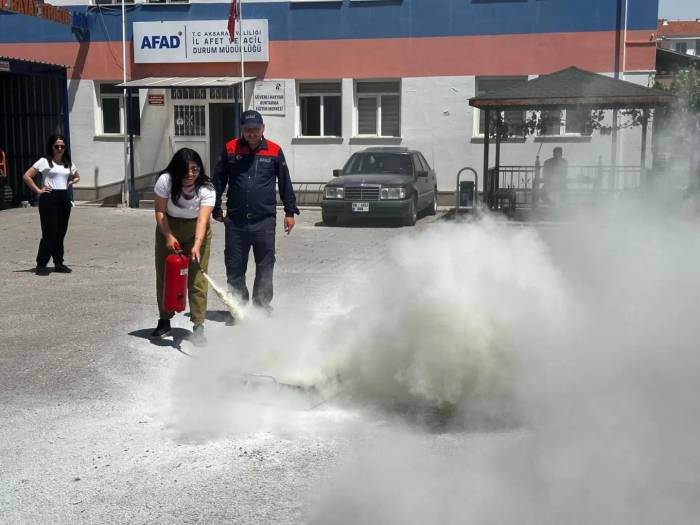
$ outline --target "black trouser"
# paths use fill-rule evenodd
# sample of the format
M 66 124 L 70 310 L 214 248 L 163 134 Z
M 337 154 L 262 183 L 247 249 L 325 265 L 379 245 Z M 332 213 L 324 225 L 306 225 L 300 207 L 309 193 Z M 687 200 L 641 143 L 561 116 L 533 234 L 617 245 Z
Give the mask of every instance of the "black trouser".
M 257 220 L 240 219 L 228 216 L 225 220 L 225 261 L 228 283 L 235 295 L 246 302 L 250 299 L 245 277 L 250 250 L 252 247 L 256 266 L 256 271 L 252 297 L 254 304 L 258 306 L 268 306 L 273 296 L 273 272 L 275 260 L 275 215 Z
M 64 258 L 64 238 L 66 234 L 71 210 L 71 203 L 69 199 L 67 190 L 53 190 L 49 192 L 40 194 L 39 207 L 42 235 L 36 259 L 37 266 L 41 267 L 46 266 L 52 257 L 55 265 L 62 265 Z

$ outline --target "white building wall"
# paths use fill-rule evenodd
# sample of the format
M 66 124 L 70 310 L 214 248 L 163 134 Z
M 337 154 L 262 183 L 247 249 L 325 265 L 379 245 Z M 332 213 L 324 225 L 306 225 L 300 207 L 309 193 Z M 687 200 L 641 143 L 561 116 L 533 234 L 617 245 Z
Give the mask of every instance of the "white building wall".
M 439 191 L 454 191 L 456 172 L 467 165 L 475 168 L 483 180 L 483 138 L 474 136 L 476 112 L 468 103 L 469 98 L 475 96 L 475 76 L 406 78 L 401 80 L 401 138 L 377 138 L 353 137 L 355 114 L 354 79 L 342 79 L 342 138 L 320 138 L 298 137 L 298 118 L 297 82 L 293 79 L 266 79 L 285 81 L 285 116 L 265 115 L 266 136 L 283 147 L 294 182 L 322 182 L 331 179 L 333 169 L 342 167 L 351 153 L 369 146 L 396 145 L 420 150 L 437 172 Z M 80 81 L 71 108 L 71 130 L 74 158 L 81 171 L 83 187 L 103 186 L 123 180 L 123 137 L 104 137 L 96 133 L 96 116 L 99 110 L 93 81 Z M 182 146 L 194 147 L 206 160 L 209 156 L 208 144 L 205 139 L 178 140 L 174 137 L 172 122 L 173 104 L 166 89 L 140 92 L 141 108 L 141 136 L 135 138 L 136 176 L 156 172 L 164 168 L 175 150 Z M 551 156 L 553 147 L 561 146 L 570 165 L 597 165 L 599 155 L 606 164 L 611 162 L 611 139 L 596 132 L 592 137 L 566 136 L 546 138 L 529 136 L 526 140 L 501 144 L 501 165 L 533 165 L 538 154 L 542 161 Z M 634 128 L 619 133 L 618 164 L 639 165 L 641 129 Z M 148 105 L 146 98 L 150 94 L 165 94 L 165 106 Z M 626 80 L 648 85 L 648 73 L 627 76 Z M 490 165 L 494 164 L 495 148 L 492 143 Z M 609 111 L 604 122 L 611 124 L 611 116 Z M 651 164 L 651 153 L 648 147 L 648 159 Z

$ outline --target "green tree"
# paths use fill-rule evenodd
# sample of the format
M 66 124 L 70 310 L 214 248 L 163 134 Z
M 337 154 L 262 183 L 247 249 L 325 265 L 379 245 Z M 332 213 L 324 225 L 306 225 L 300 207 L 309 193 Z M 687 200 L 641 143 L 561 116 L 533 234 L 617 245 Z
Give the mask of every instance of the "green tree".
M 657 130 L 670 139 L 677 145 L 682 145 L 681 152 L 686 155 L 689 162 L 690 176 L 690 188 L 696 191 L 700 190 L 700 156 L 697 152 L 700 148 L 700 67 L 694 65 L 678 72 L 669 87 L 658 84 L 655 87 L 672 93 L 677 96 L 675 103 L 669 108 L 659 112 Z

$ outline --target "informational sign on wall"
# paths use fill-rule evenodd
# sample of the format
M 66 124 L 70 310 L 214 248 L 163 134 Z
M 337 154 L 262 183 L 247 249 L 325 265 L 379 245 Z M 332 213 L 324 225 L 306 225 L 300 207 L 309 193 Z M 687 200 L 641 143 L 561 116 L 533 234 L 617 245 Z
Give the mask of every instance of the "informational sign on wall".
M 148 104 L 150 105 L 154 105 L 163 106 L 165 103 L 165 95 L 161 94 L 148 94 Z
M 156 22 L 133 22 L 133 37 L 134 57 L 135 63 L 223 62 L 241 62 L 241 50 L 245 62 L 267 62 L 269 43 L 267 20 L 243 20 L 236 24 L 235 39 L 231 43 L 227 29 L 227 19 L 206 21 Z
M 262 114 L 283 116 L 285 113 L 285 85 L 284 81 L 270 80 L 256 82 L 253 96 L 255 109 Z

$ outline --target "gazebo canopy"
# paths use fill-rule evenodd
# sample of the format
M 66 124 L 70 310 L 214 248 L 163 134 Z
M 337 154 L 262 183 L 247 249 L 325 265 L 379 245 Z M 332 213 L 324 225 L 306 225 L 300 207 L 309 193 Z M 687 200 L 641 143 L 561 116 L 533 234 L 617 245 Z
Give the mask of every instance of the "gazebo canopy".
M 586 106 L 597 109 L 642 109 L 671 104 L 676 97 L 666 92 L 641 86 L 633 83 L 586 71 L 573 67 L 546 75 L 490 93 L 471 98 L 468 103 L 474 107 L 482 109 L 552 109 L 579 106 Z

